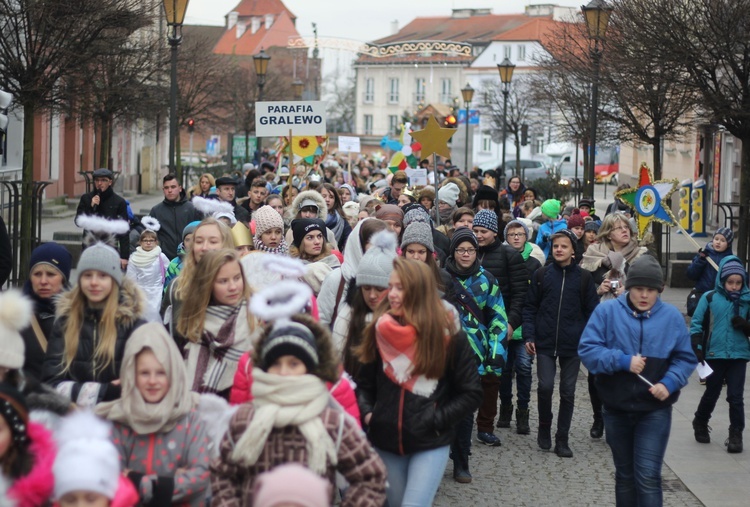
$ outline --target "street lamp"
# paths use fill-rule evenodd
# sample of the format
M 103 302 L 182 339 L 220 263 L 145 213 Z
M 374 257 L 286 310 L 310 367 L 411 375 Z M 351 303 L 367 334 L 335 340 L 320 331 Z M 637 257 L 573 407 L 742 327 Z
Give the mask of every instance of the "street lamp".
M 271 58 L 262 48 L 260 52 L 252 57 L 257 78 L 257 84 L 259 89 L 258 96 L 258 102 L 263 101 L 263 94 L 268 65 Z M 259 155 L 259 163 L 262 157 L 261 142 L 261 138 L 257 136 L 257 148 Z M 248 155 L 248 147 L 246 141 L 246 158 Z M 255 112 L 257 116 L 257 108 Z
M 592 82 L 592 101 L 590 115 L 590 140 L 589 163 L 585 173 L 585 184 L 584 195 L 593 197 L 594 193 L 595 164 L 598 98 L 598 85 L 600 68 L 601 52 L 599 42 L 604 39 L 612 9 L 602 0 L 593 0 L 587 5 L 581 7 L 588 31 L 589 38 L 593 41 L 591 52 L 594 74 Z
M 502 177 L 505 178 L 506 158 L 507 119 L 507 104 L 510 85 L 515 67 L 507 57 L 503 61 L 503 62 L 497 65 L 501 81 L 503 87 L 502 92 L 504 97 L 503 102 L 503 133 L 502 138 L 503 142 L 502 147 Z
M 292 84 L 294 92 L 295 99 L 297 100 L 301 100 L 304 88 L 304 82 L 299 79 L 296 79 Z
M 166 17 L 166 22 L 168 27 L 167 36 L 171 51 L 170 105 L 169 132 L 169 169 L 172 174 L 176 171 L 175 157 L 175 147 L 177 132 L 177 49 L 181 42 L 182 38 L 182 27 L 189 0 L 163 0 L 163 4 Z M 181 175 L 177 175 L 180 182 L 182 183 Z
M 466 124 L 465 156 L 465 171 L 467 175 L 470 173 L 468 161 L 469 139 L 469 122 L 470 104 L 472 100 L 474 94 L 474 90 L 468 82 L 465 88 L 461 89 L 461 93 L 465 104 L 466 112 L 465 124 Z

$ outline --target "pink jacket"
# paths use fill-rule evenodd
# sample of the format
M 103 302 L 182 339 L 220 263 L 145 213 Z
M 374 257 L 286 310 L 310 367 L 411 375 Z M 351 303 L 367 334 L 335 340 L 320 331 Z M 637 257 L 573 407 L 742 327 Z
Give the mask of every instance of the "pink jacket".
M 252 401 L 252 370 L 253 366 L 249 351 L 241 356 L 230 393 L 229 401 L 231 405 L 237 405 Z M 353 388 L 351 379 L 346 373 L 342 372 L 341 376 L 335 384 L 327 383 L 328 388 L 332 396 L 341 406 L 344 410 L 356 420 L 360 426 L 360 414 L 355 393 Z
M 29 451 L 33 458 L 33 467 L 28 474 L 15 480 L 8 490 L 8 496 L 16 502 L 17 507 L 36 507 L 46 504 L 53 492 L 54 480 L 52 469 L 56 454 L 56 445 L 50 432 L 41 424 L 29 421 L 27 428 L 27 435 L 30 441 Z

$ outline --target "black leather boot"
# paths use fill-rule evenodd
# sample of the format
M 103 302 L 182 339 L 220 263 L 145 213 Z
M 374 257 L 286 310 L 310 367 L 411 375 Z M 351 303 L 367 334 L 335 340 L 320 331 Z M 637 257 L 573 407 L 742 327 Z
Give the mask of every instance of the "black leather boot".
M 554 451 L 559 457 L 564 458 L 572 458 L 573 454 L 572 450 L 568 446 L 568 436 L 560 436 L 556 435 L 555 440 L 556 442 Z
M 538 446 L 543 450 L 550 450 L 552 446 L 551 439 L 551 423 L 542 423 L 540 422 L 538 430 Z
M 499 417 L 496 426 L 499 428 L 510 428 L 511 419 L 512 419 L 513 408 L 513 404 L 501 404 L 499 413 Z
M 710 443 L 710 435 L 709 433 L 710 429 L 708 425 L 707 421 L 702 421 L 697 418 L 693 418 L 692 424 L 694 431 L 694 436 L 696 441 L 700 443 Z
M 730 426 L 729 431 L 729 437 L 725 443 L 725 446 L 727 446 L 727 453 L 741 453 L 743 449 L 742 431 Z
M 600 419 L 595 419 L 590 430 L 590 437 L 595 439 L 599 439 L 603 436 L 604 430 L 604 425 L 603 420 L 599 418 Z
M 529 409 L 521 409 L 519 407 L 516 411 L 516 430 L 517 434 L 526 435 L 530 433 L 529 418 Z

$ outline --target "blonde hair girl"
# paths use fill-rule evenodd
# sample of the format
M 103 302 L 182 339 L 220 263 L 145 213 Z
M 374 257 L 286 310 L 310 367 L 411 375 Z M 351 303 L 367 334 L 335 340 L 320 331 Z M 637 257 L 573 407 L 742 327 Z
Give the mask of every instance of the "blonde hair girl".
M 42 380 L 56 387 L 57 391 L 81 406 L 92 406 L 99 402 L 116 399 L 120 397 L 119 372 L 126 342 L 132 331 L 143 323 L 144 297 L 140 289 L 129 279 L 124 277 L 120 267 L 119 255 L 113 248 L 102 243 L 98 243 L 84 251 L 78 264 L 78 284 L 73 290 L 62 295 L 57 305 L 57 316 L 49 342 L 42 373 Z
M 239 360 L 243 353 L 252 348 L 252 336 L 255 330 L 255 320 L 248 310 L 247 303 L 252 295 L 251 290 L 245 279 L 238 255 L 234 250 L 222 249 L 208 252 L 201 258 L 187 287 L 177 321 L 176 330 L 186 339 L 185 354 L 188 373 L 188 383 L 195 392 L 217 394 L 228 399 Z

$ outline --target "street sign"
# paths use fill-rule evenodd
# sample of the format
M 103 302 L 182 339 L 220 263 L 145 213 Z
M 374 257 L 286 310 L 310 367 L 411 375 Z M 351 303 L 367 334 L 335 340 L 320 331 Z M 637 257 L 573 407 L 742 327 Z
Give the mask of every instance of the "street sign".
M 360 137 L 354 137 L 340 136 L 338 139 L 338 151 L 342 152 L 357 153 L 361 153 L 360 142 Z
M 220 151 L 220 136 L 216 135 L 212 135 L 206 142 L 206 154 L 209 156 L 218 156 Z M 244 150 L 244 145 L 242 146 L 243 150 Z
M 480 111 L 476 109 L 472 109 L 474 110 L 469 110 L 469 125 L 479 125 L 480 121 Z M 457 120 L 458 124 L 466 124 L 466 109 L 459 109 L 458 111 Z
M 260 137 L 281 137 L 288 136 L 291 130 L 293 136 L 326 135 L 326 104 L 322 101 L 275 101 L 273 102 L 256 102 L 256 134 Z
M 246 159 L 245 146 L 246 137 L 242 134 L 234 134 L 232 141 L 232 159 Z M 247 139 L 248 143 L 248 149 L 250 154 L 248 159 L 252 160 L 257 149 L 257 138 L 253 136 L 249 136 Z

